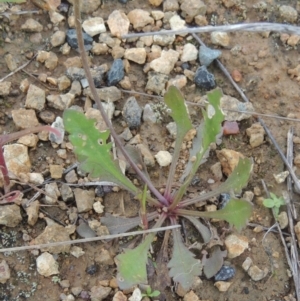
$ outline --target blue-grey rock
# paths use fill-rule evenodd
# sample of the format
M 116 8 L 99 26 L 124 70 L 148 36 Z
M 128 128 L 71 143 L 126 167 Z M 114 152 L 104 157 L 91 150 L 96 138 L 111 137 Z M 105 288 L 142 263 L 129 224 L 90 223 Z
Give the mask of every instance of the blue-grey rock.
M 123 115 L 130 129 L 134 129 L 139 127 L 141 122 L 142 110 L 138 104 L 135 97 L 132 97 L 128 98 L 124 106 L 123 111 Z
M 168 75 L 156 72 L 149 72 L 148 75 L 148 82 L 147 82 L 145 90 L 147 91 L 151 91 L 157 94 L 161 94 L 161 93 L 165 88 L 166 82 L 167 82 L 169 78 Z
M 123 61 L 120 59 L 115 59 L 110 69 L 107 74 L 107 85 L 110 86 L 116 85 L 119 82 L 124 78 L 124 68 Z
M 221 51 L 212 49 L 205 46 L 200 46 L 199 53 L 199 60 L 201 64 L 201 65 L 206 66 L 206 67 L 210 65 L 213 61 L 214 60 L 221 56 L 222 52 Z
M 228 266 L 222 266 L 222 267 L 219 271 L 214 277 L 215 281 L 226 281 L 234 277 L 236 271 L 234 267 Z
M 209 72 L 206 67 L 207 66 L 202 66 L 198 68 L 195 74 L 194 81 L 196 85 L 200 88 L 205 88 L 203 89 L 209 90 L 213 89 L 215 86 L 215 80 L 214 75 Z
M 69 29 L 67 32 L 67 41 L 71 48 L 75 49 L 76 51 L 78 48 L 78 43 L 77 39 L 76 30 L 74 29 Z M 89 35 L 87 33 L 83 33 L 84 45 L 86 51 L 88 51 L 92 48 L 93 38 Z
M 219 201 L 220 209 L 224 208 L 227 204 L 231 198 L 230 194 L 226 193 L 222 193 L 222 195 L 221 193 L 218 199 Z
M 79 81 L 85 78 L 85 72 L 83 68 L 75 67 L 68 67 L 65 73 L 66 76 L 72 81 Z
M 127 0 L 119 0 L 117 1 L 123 4 L 125 4 L 129 1 Z
M 183 70 L 190 69 L 190 66 L 188 62 L 183 62 L 185 63 L 182 63 L 181 67 Z

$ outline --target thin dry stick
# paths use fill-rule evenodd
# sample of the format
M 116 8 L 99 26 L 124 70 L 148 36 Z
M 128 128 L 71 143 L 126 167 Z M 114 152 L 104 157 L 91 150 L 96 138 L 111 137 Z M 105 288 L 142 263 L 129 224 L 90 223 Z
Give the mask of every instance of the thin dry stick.
M 76 244 L 89 242 L 93 242 L 101 240 L 112 240 L 110 239 L 125 237 L 130 236 L 141 235 L 155 232 L 164 231 L 182 227 L 179 225 L 170 225 L 172 226 L 161 227 L 140 231 L 136 231 L 119 234 L 110 235 L 106 235 L 97 237 L 83 239 L 79 239 L 67 241 L 44 244 L 25 246 L 20 247 L 6 248 L 0 249 L 0 253 L 7 252 L 13 252 L 26 250 L 39 249 L 59 246 Z
M 225 32 L 240 31 L 256 32 L 271 31 L 286 33 L 300 35 L 300 27 L 285 24 L 275 23 L 270 23 L 264 22 L 260 23 L 258 22 L 256 23 L 234 24 L 230 25 L 212 26 L 205 26 L 201 27 L 189 28 L 177 30 L 166 30 L 153 32 L 137 33 L 127 34 L 122 36 L 122 39 L 130 38 L 135 37 L 139 37 L 153 35 L 164 35 L 177 34 L 175 35 L 187 33 L 193 34 L 198 33 L 205 33 L 219 31 Z
M 296 187 L 299 192 L 300 190 L 300 182 L 297 177 L 293 169 L 287 160 L 284 154 L 277 143 L 274 137 L 266 125 L 261 118 L 257 118 L 258 122 L 262 125 L 265 131 L 274 145 L 276 149 L 291 175 L 293 179 L 295 187 Z M 217 59 L 216 60 L 217 64 L 225 75 L 230 81 L 236 89 L 237 91 L 241 96 L 245 102 L 250 102 L 249 100 L 244 93 L 240 88 L 234 81 L 229 73 L 222 63 Z M 194 38 L 202 45 L 205 45 L 199 37 L 195 34 L 193 34 Z

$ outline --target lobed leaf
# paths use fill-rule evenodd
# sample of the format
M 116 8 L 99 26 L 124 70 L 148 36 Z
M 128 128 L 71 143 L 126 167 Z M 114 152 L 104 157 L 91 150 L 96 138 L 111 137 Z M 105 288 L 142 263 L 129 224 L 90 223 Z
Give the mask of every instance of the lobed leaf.
M 123 253 L 117 256 L 116 255 L 116 260 L 118 268 L 118 272 L 117 279 L 120 289 L 128 289 L 135 285 L 140 284 L 147 284 L 147 272 L 146 267 L 148 256 L 148 251 L 150 247 L 152 241 L 154 237 L 154 234 L 149 234 L 145 239 L 139 246 L 134 249 L 128 249 Z
M 74 147 L 74 151 L 77 156 L 79 162 L 81 163 L 80 167 L 84 172 L 89 172 L 91 177 L 97 178 L 98 177 L 102 180 L 111 181 L 135 194 L 137 191 L 136 187 L 122 173 L 116 160 L 113 159 L 111 152 L 112 144 L 106 142 L 109 136 L 109 131 L 100 132 L 95 126 L 95 120 L 89 119 L 82 113 L 71 109 L 64 111 L 63 117 L 65 129 L 70 133 L 69 139 Z
M 169 273 L 170 277 L 173 277 L 174 282 L 180 283 L 185 290 L 188 290 L 191 286 L 194 280 L 194 277 L 201 275 L 202 271 L 202 265 L 200 259 L 194 259 L 195 255 L 189 251 L 182 241 L 180 233 L 178 229 L 174 229 L 176 230 L 172 230 L 174 243 L 173 246 L 173 253 L 172 258 L 168 264 L 168 266 L 170 269 Z
M 208 278 L 209 279 L 218 273 L 218 272 L 221 268 L 224 262 L 224 257 L 226 257 L 227 253 L 227 251 L 221 251 L 220 247 L 218 246 L 216 246 L 213 251 L 210 257 L 211 258 L 208 258 L 202 259 L 203 267 L 203 271 L 207 279 Z

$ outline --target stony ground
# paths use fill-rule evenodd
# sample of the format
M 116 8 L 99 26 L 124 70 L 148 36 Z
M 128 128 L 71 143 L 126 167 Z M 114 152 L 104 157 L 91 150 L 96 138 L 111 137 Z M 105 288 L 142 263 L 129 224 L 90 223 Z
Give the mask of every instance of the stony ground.
M 141 151 L 151 177 L 158 188 L 163 188 L 166 178 L 168 161 L 173 151 L 174 129 L 170 119 L 165 115 L 159 99 L 170 85 L 177 85 L 185 96 L 194 125 L 198 125 L 202 116 L 199 107 L 207 90 L 220 86 L 224 93 L 223 108 L 245 109 L 238 94 L 214 63 L 207 61 L 207 56 L 220 59 L 251 101 L 246 110 L 295 118 L 300 118 L 299 97 L 299 36 L 271 32 L 255 33 L 217 33 L 200 35 L 202 39 L 213 51 L 205 48 L 199 49 L 198 41 L 191 35 L 152 36 L 124 39 L 119 37 L 129 32 L 143 32 L 199 26 L 261 21 L 280 22 L 298 25 L 300 8 L 296 1 L 286 6 L 286 1 L 253 1 L 246 3 L 235 0 L 209 1 L 192 0 L 104 1 L 87 0 L 81 8 L 86 47 L 95 84 L 116 129 L 125 142 L 137 146 Z M 1 33 L 0 42 L 0 121 L 2 134 L 38 125 L 53 124 L 58 128 L 62 128 L 61 117 L 65 108 L 75 106 L 97 120 L 100 130 L 106 127 L 95 107 L 84 74 L 76 43 L 73 9 L 69 2 L 33 0 L 18 4 L 0 3 Z M 94 235 L 104 235 L 108 229 L 100 223 L 103 215 L 108 213 L 129 217 L 138 216 L 138 203 L 117 187 L 75 185 L 92 181 L 75 167 L 76 160 L 67 133 L 62 141 L 56 141 L 45 132 L 30 135 L 4 147 L 4 153 L 12 178 L 16 178 L 13 188 L 23 192 L 23 199 L 13 205 L 2 205 L 0 217 L 0 248 L 67 240 Z M 295 290 L 278 233 L 270 233 L 263 239 L 265 233 L 261 226 L 270 227 L 274 222 L 269 210 L 261 206 L 264 195 L 260 179 L 265 180 L 270 191 L 280 197 L 287 184 L 278 184 L 273 176 L 283 171 L 284 166 L 274 147 L 253 116 L 228 112 L 227 120 L 237 121 L 240 133 L 225 136 L 202 167 L 189 191 L 190 195 L 211 190 L 226 178 L 227 172 L 220 158 L 237 153 L 254 159 L 254 172 L 243 196 L 253 202 L 254 212 L 250 222 L 257 227 L 248 227 L 239 233 L 222 222 L 212 222 L 228 254 L 225 264 L 236 271 L 233 277 L 218 284 L 212 279 L 208 280 L 203 276 L 197 278 L 191 290 L 187 292 L 173 284 L 152 300 L 295 300 Z M 114 258 L 125 247 L 134 247 L 136 238 L 104 242 L 99 242 L 29 251 L 0 253 L 0 300 L 116 300 L 141 300 L 130 291 L 120 291 L 116 283 L 116 269 Z M 297 122 L 279 120 L 274 118 L 263 118 L 281 148 L 285 152 L 287 131 L 292 125 L 295 131 L 294 144 L 295 165 L 300 165 L 299 126 Z M 186 223 L 186 246 L 192 245 L 198 258 L 202 258 L 201 250 L 197 249 L 198 234 Z M 215 209 L 219 202 L 211 199 L 206 206 L 207 210 Z M 161 245 L 160 236 L 151 257 L 156 258 Z M 289 240 L 285 216 L 282 212 L 280 220 Z M 6 79 L 1 79 L 26 63 L 30 64 Z M 188 141 L 183 147 L 183 161 L 191 145 Z M 129 95 L 125 90 L 136 91 Z M 36 186 L 47 194 L 37 191 Z M 132 173 L 131 178 L 138 184 Z M 171 256 L 171 245 L 168 251 Z

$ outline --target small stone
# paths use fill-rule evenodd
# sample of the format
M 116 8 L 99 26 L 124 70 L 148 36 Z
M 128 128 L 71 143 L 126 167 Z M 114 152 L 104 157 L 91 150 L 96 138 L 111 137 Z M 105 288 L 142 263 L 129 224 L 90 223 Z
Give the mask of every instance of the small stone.
M 222 267 L 219 271 L 214 277 L 215 281 L 226 281 L 234 277 L 236 272 L 235 268 L 230 266 L 222 266 Z
M 4 58 L 7 66 L 10 71 L 15 71 L 13 70 L 17 69 L 17 65 L 15 60 L 13 56 L 10 54 L 6 54 Z
M 289 171 L 285 171 L 283 172 L 282 172 L 276 175 L 274 173 L 273 176 L 274 178 L 277 183 L 280 184 L 284 182 L 289 174 Z
M 61 179 L 63 172 L 63 166 L 61 165 L 54 165 L 52 164 L 48 167 L 50 167 L 50 174 L 53 179 Z
M 230 8 L 239 4 L 240 3 L 239 0 L 222 0 L 222 2 L 226 8 Z
M 68 108 L 72 105 L 75 99 L 75 95 L 74 95 L 70 93 L 65 93 L 67 94 L 55 95 L 49 95 L 46 97 L 49 106 L 59 110 L 63 111 Z
M 82 65 L 82 61 L 80 57 L 78 56 L 74 56 L 76 57 L 70 57 L 66 59 L 63 63 L 63 65 L 67 68 L 66 75 L 72 79 L 72 80 L 76 80 L 80 78 L 85 76 L 84 69 L 83 71 Z M 78 75 L 77 74 L 78 73 L 81 75 Z M 75 68 L 72 68 L 73 67 Z M 79 69 L 76 69 L 77 68 Z
M 251 191 L 245 191 L 243 195 L 243 199 L 249 201 L 247 202 L 252 202 L 254 197 L 254 193 Z
M 206 16 L 200 15 L 196 15 L 198 16 L 195 16 L 194 20 L 197 25 L 200 26 L 207 26 L 208 24 L 208 22 Z
M 168 74 L 172 71 L 179 57 L 179 53 L 178 52 L 171 49 L 170 49 L 167 51 L 163 50 L 161 54 L 161 57 L 153 60 L 153 61 L 150 62 L 150 68 L 159 73 Z
M 58 62 L 58 58 L 56 54 L 54 52 L 50 51 L 49 54 L 48 58 L 45 61 L 45 67 L 50 70 L 54 70 L 57 66 Z
M 43 26 L 37 21 L 31 18 L 30 18 L 26 20 L 24 24 L 21 25 L 21 29 L 26 32 L 41 32 L 43 30 Z
M 180 59 L 183 63 L 184 62 L 192 61 L 197 59 L 198 52 L 197 47 L 190 43 L 186 43 L 183 48 L 183 50 Z
M 125 120 L 127 124 L 130 129 L 138 128 L 140 126 L 141 120 L 142 110 L 138 104 L 135 97 L 129 97 L 123 107 L 123 115 Z
M 128 300 L 131 301 L 141 301 L 143 298 L 141 291 L 139 288 L 135 288 L 131 296 Z
M 63 183 L 60 189 L 60 193 L 62 198 L 64 202 L 67 202 L 73 200 L 74 198 L 72 190 L 69 186 L 70 185 L 64 184 Z
M 233 150 L 227 149 L 225 149 L 225 148 L 217 152 L 217 156 L 222 165 L 223 173 L 227 176 L 229 176 L 238 164 L 240 158 L 244 158 L 243 154 L 240 153 Z
M 65 74 L 71 81 L 80 81 L 80 80 L 85 78 L 85 73 L 84 69 L 79 67 L 73 66 L 69 67 L 68 67 Z M 81 65 L 81 62 L 80 63 Z
M 79 188 L 75 188 L 74 191 L 75 198 L 78 211 L 78 213 L 88 212 L 89 211 L 93 209 L 93 205 L 95 197 L 95 192 L 92 190 L 84 190 Z
M 88 35 L 92 37 L 98 34 L 106 32 L 106 28 L 104 22 L 104 20 L 100 17 L 93 17 L 95 18 L 90 18 L 86 20 L 82 23 L 82 26 L 84 30 Z
M 248 247 L 248 241 L 247 237 L 240 235 L 236 235 L 232 234 L 232 235 L 227 236 L 225 240 L 225 245 L 228 252 L 228 258 L 234 258 L 242 254 Z
M 279 224 L 281 229 L 285 229 L 288 225 L 289 223 L 287 213 L 284 211 L 283 211 L 277 216 L 277 220 Z
M 0 83 L 0 96 L 5 96 L 9 95 L 11 88 L 11 82 L 5 81 L 1 82 Z
M 114 46 L 111 51 L 111 54 L 114 59 L 119 59 L 123 57 L 125 53 L 125 49 L 124 48 L 117 45 L 118 46 Z
M 23 129 L 29 128 L 31 127 L 35 127 L 39 125 L 39 123 L 36 117 L 35 111 L 31 109 L 29 110 L 21 108 L 20 109 L 14 110 L 12 110 L 12 117 L 15 124 L 18 128 Z
M 113 38 L 112 39 L 111 34 L 105 33 L 101 33 L 99 37 L 99 41 L 100 43 L 104 43 L 111 48 L 112 48 L 117 45 L 120 45 L 120 40 L 115 38 Z
M 201 64 L 202 65 L 207 67 L 208 66 L 216 59 L 220 57 L 222 54 L 223 53 L 219 50 L 212 49 L 207 47 L 203 45 L 201 45 L 199 49 L 199 60 Z
M 146 52 L 145 48 L 128 48 L 130 49 L 126 49 L 124 55 L 125 58 L 138 64 L 144 64 L 146 60 Z
M 49 15 L 50 19 L 53 24 L 57 24 L 63 21 L 64 19 L 65 21 L 65 17 L 59 13 L 55 11 L 51 11 L 53 10 L 49 11 Z
M 200 88 L 207 89 L 205 90 L 210 90 L 214 88 L 215 86 L 215 80 L 214 75 L 207 70 L 206 66 L 200 66 L 196 71 L 194 79 L 195 84 Z
M 45 91 L 36 86 L 32 84 L 29 87 L 27 94 L 25 105 L 26 108 L 33 109 L 40 111 L 44 109 L 45 103 L 46 102 L 45 95 Z
M 43 253 L 36 259 L 37 270 L 40 275 L 47 277 L 54 275 L 59 273 L 58 267 L 58 263 L 55 261 L 54 256 L 47 252 Z
M 44 202 L 49 205 L 53 205 L 57 203 L 58 198 L 60 195 L 60 191 L 59 193 L 58 187 L 56 182 L 51 182 L 53 183 L 46 184 L 45 187 L 46 196 L 45 197 Z
M 22 136 L 22 137 L 18 139 L 17 143 L 23 144 L 24 145 L 28 147 L 32 147 L 35 148 L 39 139 L 38 140 L 38 136 L 34 134 L 27 134 L 29 135 Z
M 61 91 L 63 91 L 67 89 L 71 86 L 71 82 L 69 78 L 65 75 L 64 75 L 58 78 L 58 80 L 57 85 L 58 83 L 58 89 Z
M 165 0 L 163 4 L 163 11 L 165 12 L 172 11 L 176 12 L 179 8 L 179 5 L 177 0 Z
M 268 269 L 266 268 L 263 270 L 262 270 L 255 265 L 253 267 L 253 265 L 249 268 L 248 273 L 249 277 L 250 276 L 253 281 L 259 281 L 263 279 L 268 273 Z
M 167 151 L 160 151 L 153 157 L 155 157 L 158 163 L 161 167 L 169 166 L 172 161 L 172 155 Z
M 146 166 L 153 167 L 155 164 L 155 160 L 149 149 L 147 145 L 143 144 L 136 144 L 137 147 L 140 151 L 143 158 L 143 160 Z
M 1 284 L 5 284 L 7 281 L 8 280 L 9 280 L 11 275 L 10 274 L 10 269 L 6 261 L 4 260 L 3 259 L 0 263 L 0 282 Z
M 78 49 L 78 45 L 76 31 L 75 29 L 69 29 L 67 32 L 67 41 L 71 48 L 72 48 L 76 50 Z M 91 50 L 93 41 L 93 38 L 89 35 L 87 33 L 83 33 L 84 45 L 86 51 L 87 51 Z
M 294 47 L 298 44 L 300 40 L 300 36 L 298 35 L 294 35 L 294 34 L 292 35 L 288 38 L 287 43 L 288 45 Z
M 297 238 L 299 248 L 300 246 L 300 222 L 296 222 L 298 223 L 294 226 L 294 230 Z
M 165 93 L 164 92 L 166 83 L 168 80 L 168 76 L 164 74 L 156 72 L 149 72 L 148 75 L 148 80 L 147 84 L 145 88 L 146 91 L 151 91 L 157 94 Z
M 163 12 L 159 10 L 153 10 L 152 9 L 151 14 L 154 19 L 154 20 L 158 21 L 156 20 L 160 20 L 164 18 L 164 12 Z M 159 1 L 163 2 L 160 0 L 158 0 Z M 153 0 L 156 1 L 158 1 L 157 0 Z
M 127 301 L 127 297 L 122 293 L 124 292 L 118 291 L 117 291 L 113 297 L 112 301 Z
M 186 19 L 186 17 L 193 18 L 198 15 L 205 15 L 207 10 L 207 6 L 200 0 L 183 0 L 181 5 L 180 8 L 182 10 L 182 14 Z
M 180 90 L 186 86 L 187 82 L 187 77 L 184 75 L 176 75 L 176 77 L 172 79 L 169 80 L 167 84 L 167 89 L 171 86 L 175 86 Z
M 125 76 L 119 83 L 121 87 L 122 88 L 126 90 L 131 90 L 132 87 L 131 82 L 129 78 L 130 77 Z
M 39 201 L 33 201 L 35 202 L 31 202 L 27 208 L 26 206 L 26 211 L 28 218 L 28 224 L 32 226 L 34 226 L 36 223 L 38 219 L 40 205 Z
M 216 286 L 219 291 L 222 292 L 226 292 L 228 290 L 232 283 L 231 282 L 217 281 L 219 282 L 215 282 L 214 286 Z
M 252 259 L 249 257 L 247 257 L 244 262 L 243 261 L 242 268 L 246 271 L 248 271 L 250 267 L 252 264 Z
M 70 250 L 70 254 L 77 258 L 78 258 L 84 255 L 85 253 L 82 249 L 81 247 L 76 246 L 72 246 Z
M 157 117 L 151 105 L 150 104 L 146 104 L 143 111 L 143 116 L 142 118 L 144 122 L 147 122 L 151 124 L 152 123 L 156 123 L 157 121 Z
M 52 111 L 44 110 L 46 111 L 42 111 L 39 115 L 39 116 L 41 119 L 43 121 L 48 124 L 52 123 L 55 119 L 55 115 Z
M 104 207 L 101 202 L 98 201 L 93 204 L 93 209 L 94 209 L 96 213 L 100 214 L 104 212 Z
M 70 283 L 69 280 L 65 279 L 67 280 L 61 280 L 59 283 L 62 288 L 69 288 L 70 287 Z
M 55 47 L 63 45 L 65 43 L 66 35 L 65 31 L 57 31 L 51 36 L 50 41 L 52 46 Z
M 144 27 L 149 24 L 153 24 L 154 22 L 153 18 L 151 16 L 150 18 L 150 13 L 144 10 L 140 9 L 135 9 L 131 11 L 130 11 L 127 16 L 131 24 L 133 24 L 134 29 L 140 29 Z
M 71 184 L 73 183 L 77 183 L 78 179 L 77 175 L 75 171 L 76 170 L 72 170 L 66 174 L 65 177 L 66 182 Z
M 179 15 L 174 15 L 174 16 L 170 18 L 169 22 L 170 24 L 171 30 L 179 30 L 186 29 L 186 24 L 185 20 L 181 19 Z M 188 34 L 186 33 L 182 34 L 179 34 L 179 35 L 184 37 L 185 36 Z M 189 42 L 188 44 L 190 44 Z
M 110 266 L 114 265 L 114 261 L 109 251 L 103 248 L 102 248 L 99 253 L 96 254 L 95 258 L 95 262 L 102 265 L 110 265 Z
M 7 227 L 16 227 L 22 220 L 22 218 L 19 205 L 14 204 L 12 205 L 3 205 L 1 206 L 0 217 L 0 225 L 3 225 Z
M 160 6 L 163 1 L 164 0 L 149 0 L 149 3 L 154 6 L 156 7 Z
M 30 85 L 28 78 L 24 79 L 23 79 L 20 84 L 20 88 L 19 86 L 20 90 L 24 93 L 27 93 L 28 89 Z M 0 84 L 0 92 L 1 90 L 3 94 L 3 89 L 1 87 L 1 82 Z M 1 91 L 0 94 L 1 96 Z
M 40 173 L 29 173 L 29 182 L 35 184 L 35 185 L 39 185 L 43 184 L 44 180 L 44 178 L 42 174 Z
M 99 43 L 93 42 L 92 48 L 91 51 L 94 55 L 98 55 L 107 54 L 109 49 L 107 45 L 104 43 Z
M 107 74 L 107 85 L 109 86 L 113 86 L 120 82 L 124 77 L 124 65 L 122 60 L 120 59 L 115 59 L 110 69 Z
M 63 141 L 65 132 L 64 128 L 64 124 L 63 119 L 59 116 L 57 116 L 55 120 L 51 125 L 51 127 L 56 129 L 60 134 L 61 135 L 57 135 L 51 132 L 49 132 L 49 140 L 53 143 L 57 144 L 61 144 Z M 58 177 L 58 174 L 57 175 Z
M 154 35 L 153 38 L 153 43 L 161 46 L 165 46 L 172 45 L 175 40 L 176 37 L 175 34 L 172 34 L 168 35 Z
M 221 181 L 223 177 L 222 171 L 221 164 L 222 163 L 218 162 L 216 163 L 210 167 L 210 169 L 214 176 L 214 179 L 218 181 Z
M 231 73 L 231 75 L 234 81 L 237 82 L 241 82 L 242 78 L 242 76 L 240 72 L 236 69 L 234 69 Z
M 130 22 L 128 18 L 125 13 L 119 10 L 114 10 L 109 16 L 107 22 L 108 25 L 111 33 L 114 36 L 120 37 L 124 35 L 128 34 L 128 33 Z
M 228 47 L 230 42 L 229 35 L 225 32 L 212 32 L 211 35 L 211 42 L 216 45 L 224 47 Z
M 91 301 L 101 301 L 105 299 L 110 293 L 112 289 L 110 287 L 106 287 L 99 285 L 97 286 L 93 286 L 91 289 L 90 298 L 91 296 Z
M 191 291 L 184 295 L 184 296 L 183 300 L 186 301 L 200 301 L 200 300 L 196 294 L 195 295 L 194 291 L 191 290 Z
M 260 146 L 262 143 L 263 145 L 265 131 L 264 129 L 260 123 L 256 123 L 251 125 L 251 127 L 246 129 L 247 136 L 250 137 L 250 141 L 249 141 L 252 148 L 254 148 Z
M 283 20 L 288 22 L 293 23 L 297 20 L 298 16 L 297 10 L 292 7 L 293 6 L 282 5 L 279 9 L 280 16 Z

